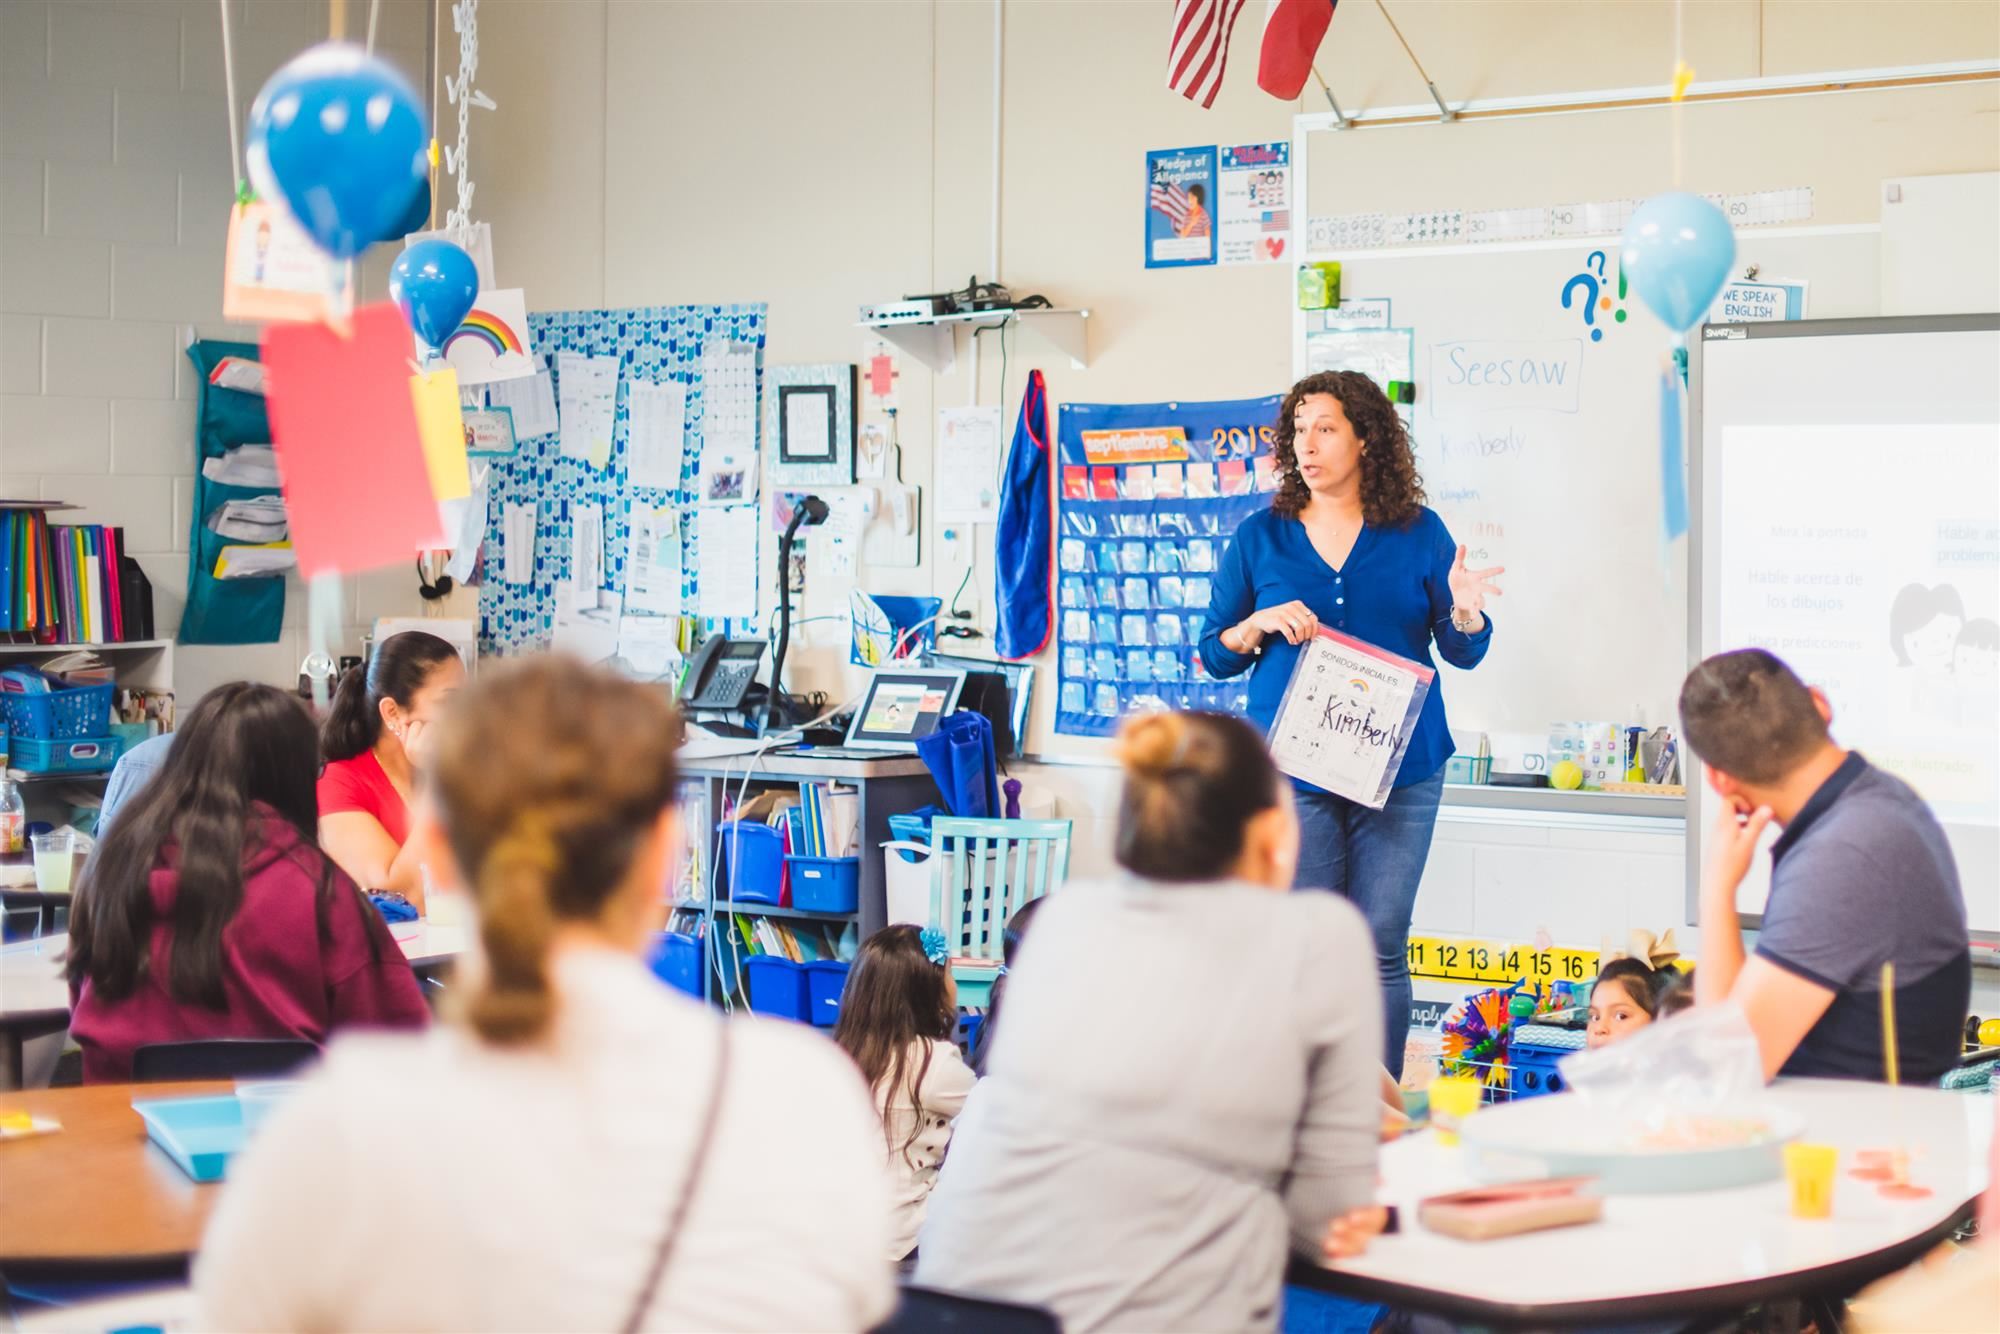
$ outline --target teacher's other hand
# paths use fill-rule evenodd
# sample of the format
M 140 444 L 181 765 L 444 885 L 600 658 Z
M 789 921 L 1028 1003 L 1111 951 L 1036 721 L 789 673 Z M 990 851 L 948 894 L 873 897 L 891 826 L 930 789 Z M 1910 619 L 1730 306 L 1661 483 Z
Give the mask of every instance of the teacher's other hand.
M 1478 570 L 1468 570 L 1466 566 L 1467 546 L 1460 544 L 1448 575 L 1448 581 L 1454 609 L 1476 614 L 1483 612 L 1486 596 L 1500 596 L 1503 592 L 1494 581 L 1505 572 L 1505 568 L 1496 566 Z
M 1237 627 L 1239 634 L 1253 647 L 1267 635 L 1280 635 L 1293 645 L 1303 644 L 1316 633 L 1318 622 L 1316 615 L 1301 601 L 1294 600 L 1278 606 L 1257 611 Z M 1246 629 L 1252 633 L 1245 635 L 1241 633 Z

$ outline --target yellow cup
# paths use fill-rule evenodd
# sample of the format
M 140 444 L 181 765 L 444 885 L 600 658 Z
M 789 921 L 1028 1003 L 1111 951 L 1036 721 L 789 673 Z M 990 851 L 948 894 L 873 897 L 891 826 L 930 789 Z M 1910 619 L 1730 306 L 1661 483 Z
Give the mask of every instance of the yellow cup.
M 1453 1076 L 1436 1079 L 1429 1087 L 1429 1110 L 1432 1123 L 1437 1128 L 1439 1143 L 1453 1146 L 1459 1142 L 1459 1128 L 1463 1121 L 1477 1110 L 1481 1102 L 1482 1088 L 1479 1080 L 1469 1077 Z
M 1784 1146 L 1783 1157 L 1787 1179 L 1790 1184 L 1793 1216 L 1800 1218 L 1827 1218 L 1831 1214 L 1839 1154 L 1835 1146 L 1789 1143 Z

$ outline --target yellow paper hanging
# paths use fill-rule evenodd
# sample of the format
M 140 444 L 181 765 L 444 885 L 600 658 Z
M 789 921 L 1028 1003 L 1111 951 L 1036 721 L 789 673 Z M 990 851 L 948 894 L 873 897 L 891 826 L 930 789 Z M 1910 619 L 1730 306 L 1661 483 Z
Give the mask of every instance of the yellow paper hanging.
M 411 395 L 430 482 L 435 499 L 440 502 L 466 498 L 471 489 L 456 369 L 444 368 L 411 377 Z

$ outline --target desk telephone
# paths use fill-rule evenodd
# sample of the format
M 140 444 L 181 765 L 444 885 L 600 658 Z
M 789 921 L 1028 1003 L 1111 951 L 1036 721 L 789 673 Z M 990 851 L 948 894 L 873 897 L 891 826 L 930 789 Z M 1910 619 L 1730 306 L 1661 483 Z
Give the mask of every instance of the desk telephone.
M 681 697 L 684 707 L 691 712 L 726 712 L 740 710 L 751 688 L 766 645 L 764 641 L 731 639 L 717 632 L 702 643 L 690 662 L 681 687 Z

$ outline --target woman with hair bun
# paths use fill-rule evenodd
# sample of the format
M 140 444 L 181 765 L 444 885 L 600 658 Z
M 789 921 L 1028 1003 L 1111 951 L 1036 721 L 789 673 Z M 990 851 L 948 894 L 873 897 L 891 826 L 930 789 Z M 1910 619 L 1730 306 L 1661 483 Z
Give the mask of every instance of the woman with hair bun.
M 890 1202 L 881 1131 L 861 1077 L 835 1045 L 800 1025 L 734 1022 L 661 984 L 642 962 L 668 911 L 663 895 L 680 847 L 675 754 L 681 729 L 661 691 L 561 657 L 541 655 L 483 672 L 438 723 L 430 770 L 436 812 L 411 833 L 435 873 L 464 882 L 477 912 L 480 949 L 460 966 L 458 1019 L 422 1040 L 363 1037 L 334 1043 L 322 1068 L 280 1107 L 232 1169 L 193 1272 L 205 1328 L 386 1330 L 555 1329 L 870 1329 L 891 1312 Z
M 1260 731 L 1269 733 L 1303 645 L 1325 626 L 1405 658 L 1433 666 L 1432 647 L 1452 667 L 1472 669 L 1484 658 L 1493 632 L 1484 608 L 1502 568 L 1468 569 L 1466 547 L 1457 544 L 1427 501 L 1407 430 L 1382 390 L 1362 372 L 1332 371 L 1308 375 L 1286 394 L 1274 430 L 1279 486 L 1269 507 L 1241 523 L 1217 569 L 1199 651 L 1207 672 L 1222 679 L 1250 672 L 1247 712 Z M 1370 925 L 1385 1011 L 1384 1060 L 1391 1073 L 1401 1074 L 1413 995 L 1405 956 L 1414 903 L 1431 842 L 1443 788 L 1443 769 L 1453 750 L 1440 681 L 1431 683 L 1385 806 L 1378 810 L 1295 779 L 1301 837 L 1297 885 L 1339 893 L 1358 906 Z
M 1124 778 L 1113 845 L 1123 876 L 1104 885 L 1072 884 L 1043 902 L 1008 983 L 1007 1020 L 995 1037 L 986 1075 L 959 1119 L 918 1243 L 918 1283 L 1052 1308 L 1066 1329 L 1274 1329 L 1288 1254 L 1349 1255 L 1383 1224 L 1372 1204 L 1382 1114 L 1381 1005 L 1367 924 L 1337 896 L 1290 894 L 1299 842 L 1291 795 L 1257 732 L 1237 718 L 1207 713 L 1161 713 L 1127 720 L 1117 742 Z

